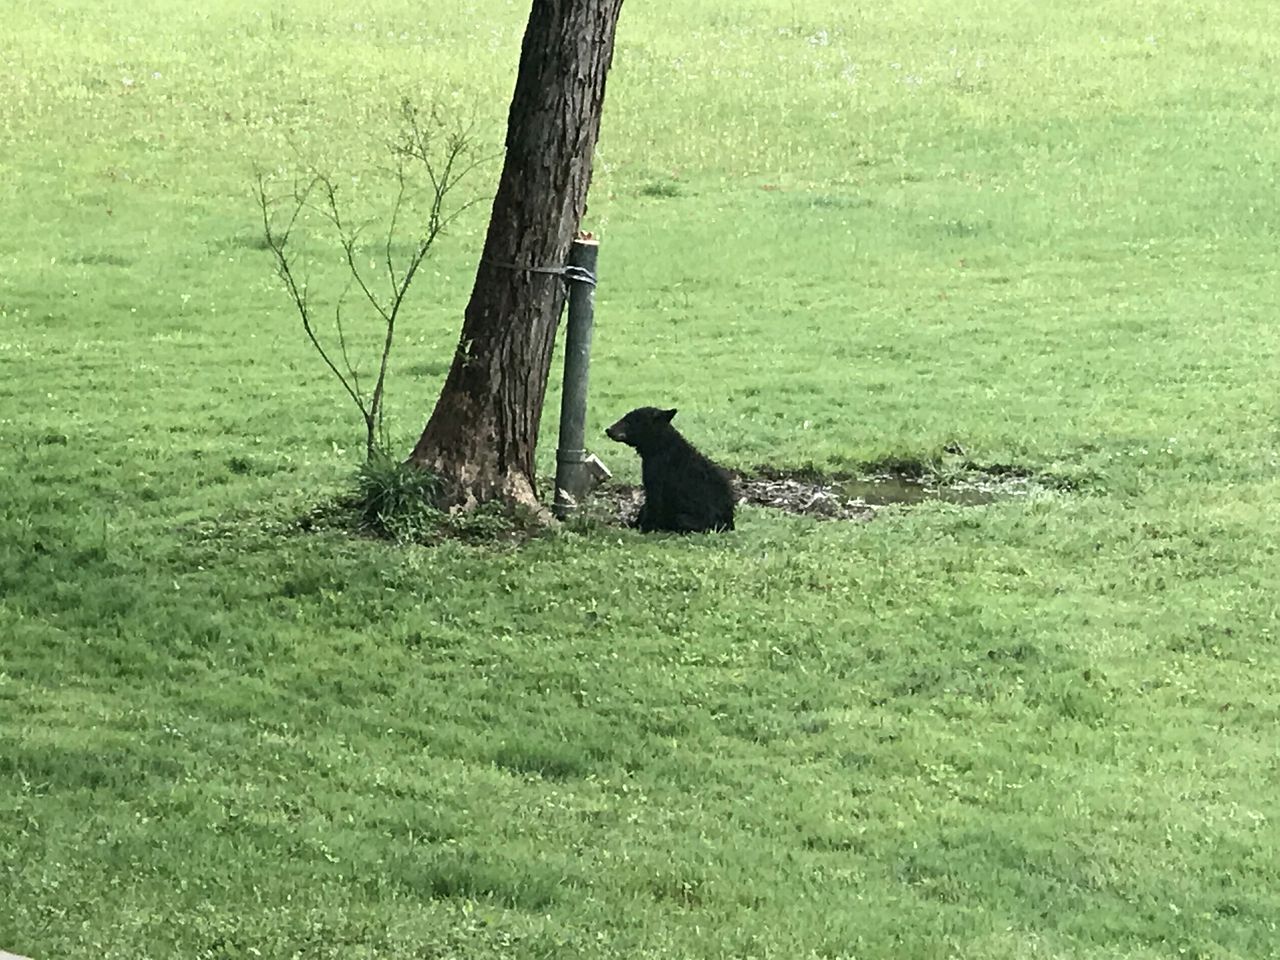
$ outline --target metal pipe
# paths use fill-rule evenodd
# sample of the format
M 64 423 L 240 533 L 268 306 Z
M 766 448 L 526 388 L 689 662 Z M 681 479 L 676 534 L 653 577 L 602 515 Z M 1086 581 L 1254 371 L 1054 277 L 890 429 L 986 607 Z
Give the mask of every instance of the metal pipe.
M 560 416 L 553 514 L 562 521 L 570 514 L 580 499 L 610 474 L 601 462 L 584 449 L 590 352 L 593 327 L 595 277 L 598 257 L 598 241 L 591 239 L 576 239 L 571 247 L 566 275 L 569 282 L 568 309 L 565 345 L 564 376 Z

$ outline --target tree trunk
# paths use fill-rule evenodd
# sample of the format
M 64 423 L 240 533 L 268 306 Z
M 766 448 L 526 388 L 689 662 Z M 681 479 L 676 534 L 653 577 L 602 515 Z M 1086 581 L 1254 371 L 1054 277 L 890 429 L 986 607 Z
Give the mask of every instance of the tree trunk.
M 615 31 L 622 0 L 533 0 L 508 120 L 505 159 L 482 255 L 453 363 L 436 406 L 409 460 L 442 478 L 444 505 L 467 507 L 493 498 L 537 507 L 534 455 L 556 331 L 565 296 L 561 277 L 526 269 L 563 266 L 585 209 Z

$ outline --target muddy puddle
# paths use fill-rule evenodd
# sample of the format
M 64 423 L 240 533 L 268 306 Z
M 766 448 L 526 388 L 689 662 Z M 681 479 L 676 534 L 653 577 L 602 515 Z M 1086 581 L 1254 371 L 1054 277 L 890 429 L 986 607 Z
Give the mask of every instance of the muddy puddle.
M 822 519 L 843 520 L 869 520 L 886 508 L 940 502 L 963 506 L 979 506 L 1029 495 L 1033 487 L 1032 481 L 1022 477 L 993 477 L 978 475 L 949 482 L 896 475 L 881 475 L 851 479 L 815 479 L 810 477 L 774 474 L 767 476 L 735 477 L 734 482 L 740 504 L 749 504 Z M 634 517 L 644 499 L 641 487 L 609 483 L 593 495 L 593 505 L 613 522 L 625 525 Z

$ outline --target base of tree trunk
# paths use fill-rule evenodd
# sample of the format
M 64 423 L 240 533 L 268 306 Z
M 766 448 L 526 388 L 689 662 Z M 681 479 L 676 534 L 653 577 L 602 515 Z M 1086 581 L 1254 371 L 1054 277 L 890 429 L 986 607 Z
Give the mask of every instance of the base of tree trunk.
M 454 435 L 448 447 L 420 441 L 409 458 L 409 463 L 432 474 L 439 481 L 440 489 L 434 506 L 451 512 L 471 510 L 483 503 L 496 501 L 523 508 L 549 523 L 553 519 L 550 513 L 540 502 L 533 482 L 528 474 L 515 465 L 503 465 L 493 461 L 492 446 L 479 435 L 473 434 L 465 439 Z
M 528 477 L 517 471 L 500 472 L 487 470 L 474 464 L 459 464 L 439 458 L 414 458 L 409 462 L 441 479 L 441 491 L 434 506 L 449 511 L 468 511 L 482 504 L 497 501 L 529 510 L 541 519 L 552 520 L 552 515 L 539 500 Z

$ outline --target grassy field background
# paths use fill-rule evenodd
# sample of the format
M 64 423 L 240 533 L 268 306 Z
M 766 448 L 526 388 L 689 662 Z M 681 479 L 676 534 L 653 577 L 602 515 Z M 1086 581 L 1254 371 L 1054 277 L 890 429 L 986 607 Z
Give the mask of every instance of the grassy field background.
M 842 525 L 747 508 L 734 535 L 670 539 L 588 527 L 512 549 L 460 544 L 413 548 L 293 530 L 290 519 L 343 488 L 362 454 L 360 429 L 304 340 L 260 245 L 251 190 L 254 163 L 283 175 L 304 155 L 367 182 L 402 96 L 453 103 L 499 145 L 527 6 L 520 2 L 0 3 L 0 870 L 0 947 L 42 958 L 1263 958 L 1280 952 L 1278 568 L 1276 182 L 1280 174 L 1280 25 L 1266 2 L 906 3 L 631 1 L 621 23 L 589 215 L 603 239 L 590 432 L 639 403 L 677 406 L 686 435 L 729 465 L 850 471 L 891 458 L 932 463 L 954 442 L 979 466 L 1016 466 L 1058 481 L 1038 496 L 971 509 L 937 504 Z M 430 410 L 453 350 L 487 212 L 478 208 L 445 241 L 412 296 L 391 384 L 391 422 L 407 448 Z M 625 481 L 638 477 L 633 457 L 600 438 L 595 447 Z

